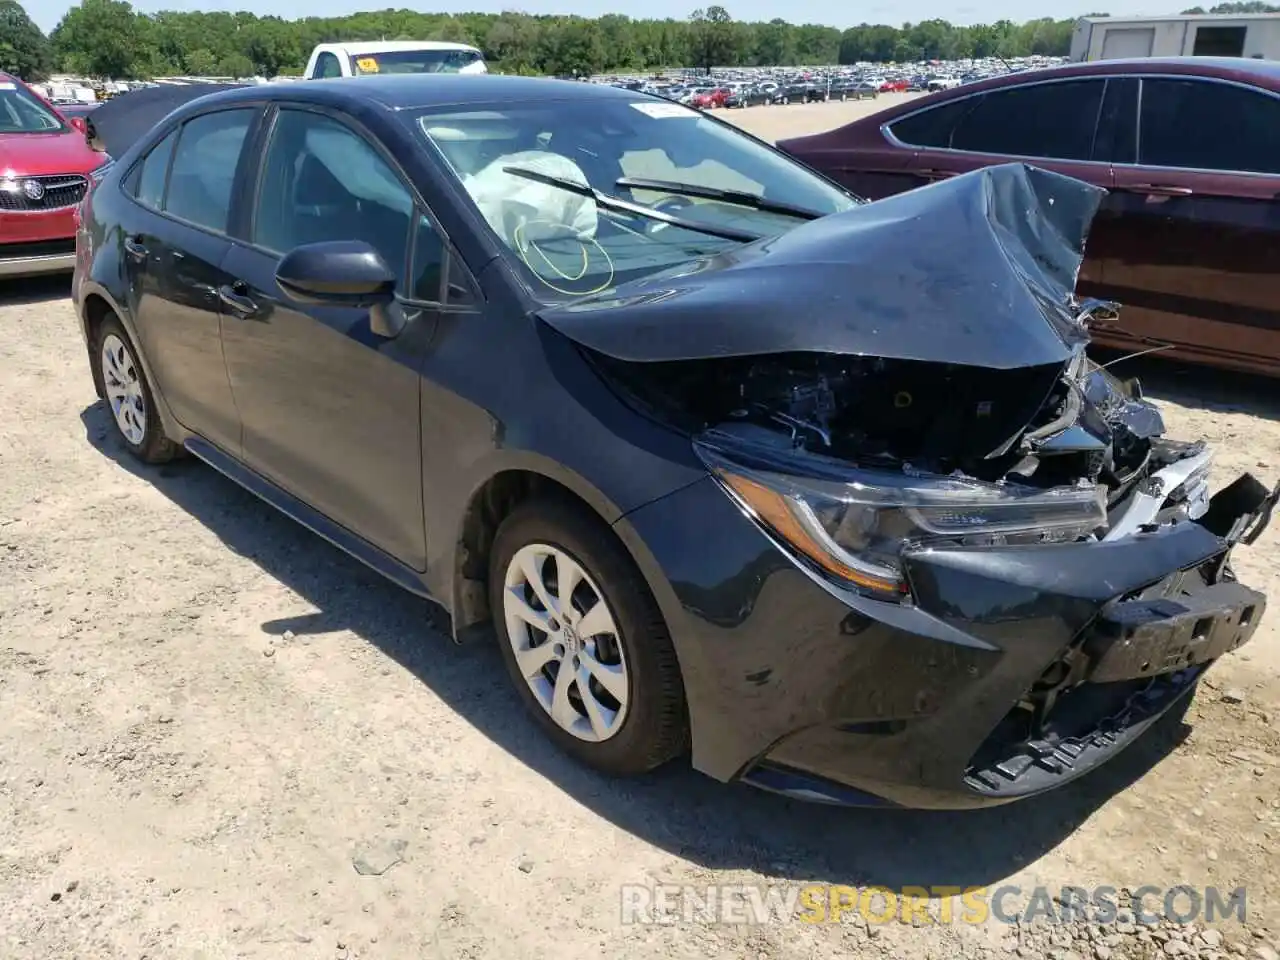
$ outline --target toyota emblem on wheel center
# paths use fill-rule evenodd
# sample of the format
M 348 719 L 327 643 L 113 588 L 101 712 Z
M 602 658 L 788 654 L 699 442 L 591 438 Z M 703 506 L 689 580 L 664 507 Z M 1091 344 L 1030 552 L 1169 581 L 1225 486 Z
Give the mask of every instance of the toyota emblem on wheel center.
M 36 180 L 28 180 L 23 183 L 23 192 L 30 200 L 39 200 L 44 197 L 45 191 L 43 184 Z

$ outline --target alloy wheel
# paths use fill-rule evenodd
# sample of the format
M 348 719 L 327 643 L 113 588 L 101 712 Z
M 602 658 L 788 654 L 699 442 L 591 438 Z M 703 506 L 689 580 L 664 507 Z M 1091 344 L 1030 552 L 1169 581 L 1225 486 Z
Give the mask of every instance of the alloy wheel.
M 129 347 L 118 335 L 111 333 L 103 339 L 101 347 L 101 372 L 106 395 L 118 428 L 127 442 L 136 447 L 141 446 L 145 438 L 147 418 L 146 402 L 137 364 Z
M 585 742 L 601 742 L 614 737 L 626 720 L 629 692 L 629 674 L 616 620 L 600 588 L 581 564 L 561 548 L 536 542 L 520 548 L 511 559 L 505 576 L 504 611 L 507 633 L 519 671 L 541 707 L 562 730 Z

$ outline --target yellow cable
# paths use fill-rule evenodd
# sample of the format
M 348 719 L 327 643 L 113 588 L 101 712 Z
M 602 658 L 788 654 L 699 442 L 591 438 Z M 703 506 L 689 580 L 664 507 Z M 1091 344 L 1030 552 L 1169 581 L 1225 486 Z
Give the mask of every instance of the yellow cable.
M 583 291 L 573 291 L 555 285 L 533 267 L 525 251 L 526 247 L 533 249 L 546 264 L 553 271 L 563 280 L 574 282 L 585 276 L 589 268 L 588 244 L 580 239 L 583 262 L 582 269 L 577 276 L 572 276 L 560 270 L 537 245 L 535 242 L 524 237 L 524 230 L 531 223 L 546 223 L 555 226 L 564 226 L 553 221 L 540 219 L 522 222 L 516 226 L 513 232 L 516 253 L 527 268 L 548 288 L 558 293 L 568 296 L 582 297 L 594 295 L 607 289 L 611 286 L 616 273 L 611 257 L 602 245 L 594 237 L 590 238 L 590 244 L 595 246 L 604 258 L 608 267 L 608 275 L 601 284 L 589 290 Z

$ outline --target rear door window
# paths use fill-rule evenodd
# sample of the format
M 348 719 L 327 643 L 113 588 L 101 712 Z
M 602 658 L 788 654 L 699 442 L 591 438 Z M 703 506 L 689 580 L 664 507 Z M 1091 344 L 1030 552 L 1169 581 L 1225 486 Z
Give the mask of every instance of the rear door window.
M 235 175 L 245 137 L 257 112 L 257 107 L 221 111 L 195 117 L 183 125 L 173 157 L 164 207 L 165 212 L 188 222 L 219 233 L 227 232 Z
M 1063 160 L 1089 160 L 1092 156 L 1096 129 L 1105 86 L 1103 78 L 1043 83 L 999 89 L 983 95 L 979 103 L 959 121 L 951 136 L 950 148 L 968 152 Z
M 1139 165 L 1213 171 L 1280 174 L 1280 99 L 1262 92 L 1227 83 L 1194 79 L 1143 79 L 1138 144 Z

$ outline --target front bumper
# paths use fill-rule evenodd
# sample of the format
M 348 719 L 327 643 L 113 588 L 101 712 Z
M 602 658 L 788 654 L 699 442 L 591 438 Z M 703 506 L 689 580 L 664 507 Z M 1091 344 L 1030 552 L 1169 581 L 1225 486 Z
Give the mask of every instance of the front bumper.
M 0 278 L 10 278 L 71 271 L 75 265 L 75 240 L 77 225 L 75 206 L 52 210 L 9 213 L 0 214 Z
M 847 804 L 887 804 L 923 808 L 965 808 L 1008 802 L 1063 785 L 1116 755 L 1191 690 L 1210 662 L 1250 639 L 1265 608 L 1265 597 L 1235 582 L 1226 563 L 1232 542 L 1248 519 L 1264 524 L 1278 493 L 1259 487 L 1229 503 L 1220 495 L 1201 522 L 1183 522 L 1113 541 L 1028 547 L 931 549 L 909 555 L 906 565 L 915 600 L 910 606 L 871 601 L 800 570 L 709 478 L 626 515 L 616 526 L 647 575 L 670 628 L 684 676 L 696 768 L 722 781 L 741 780 L 796 796 Z

